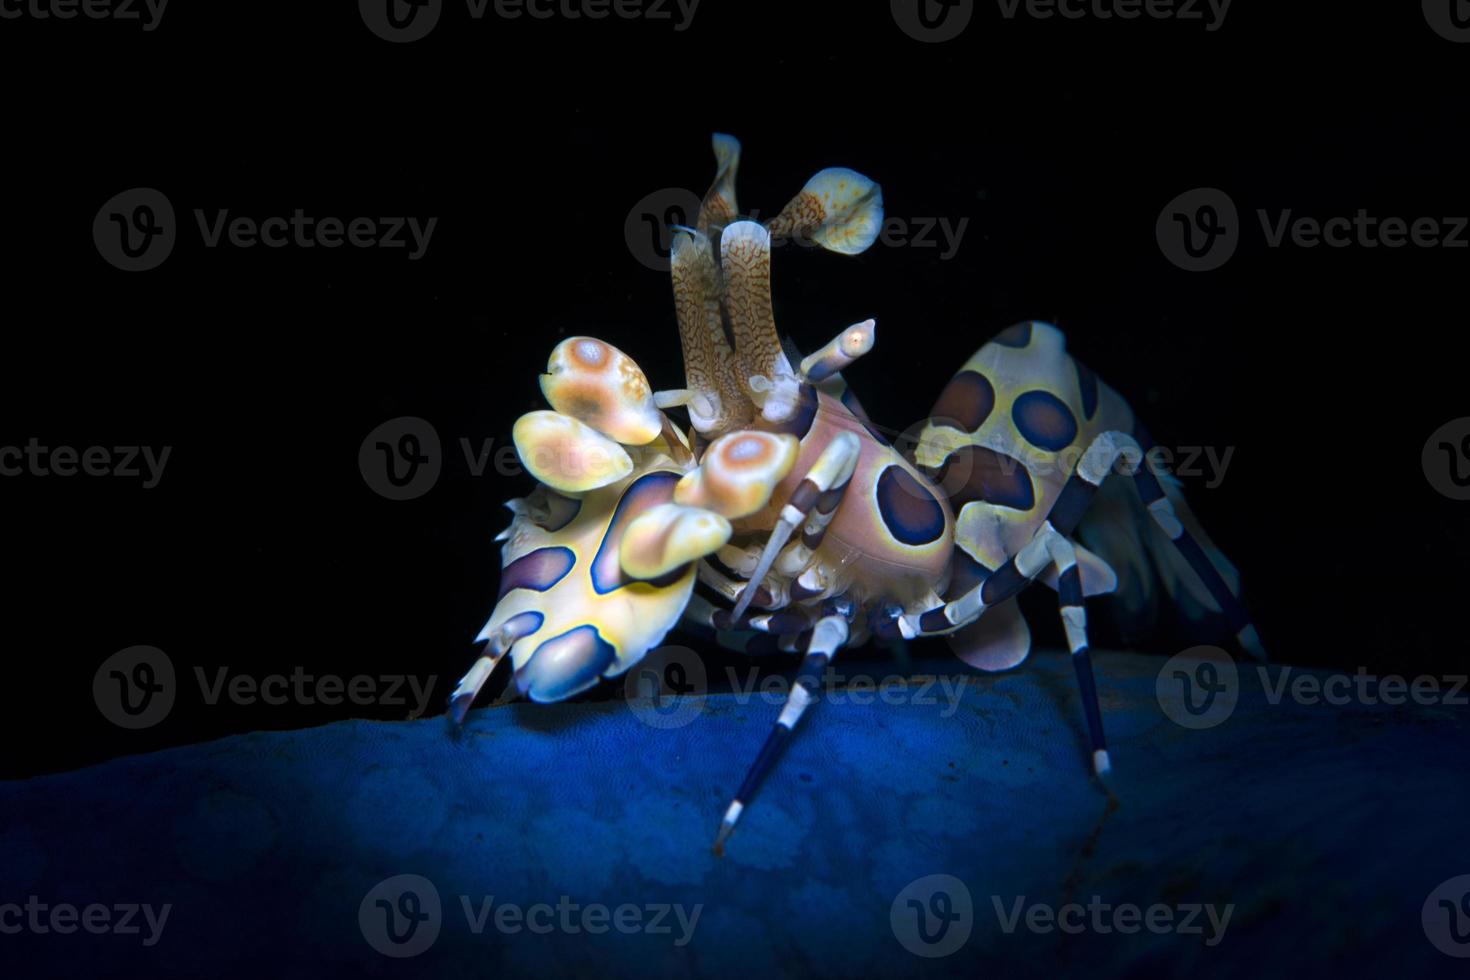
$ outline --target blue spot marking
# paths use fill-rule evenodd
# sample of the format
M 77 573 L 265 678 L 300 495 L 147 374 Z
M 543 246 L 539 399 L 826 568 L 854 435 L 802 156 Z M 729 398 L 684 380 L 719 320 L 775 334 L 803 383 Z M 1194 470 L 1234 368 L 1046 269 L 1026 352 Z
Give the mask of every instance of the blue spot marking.
M 575 563 L 575 554 L 570 548 L 559 546 L 538 549 L 514 561 L 502 571 L 499 597 L 503 597 L 512 590 L 522 588 L 543 592 L 550 590 L 571 571 Z
M 638 580 L 625 575 L 620 564 L 619 552 L 621 540 L 631 522 L 652 507 L 672 500 L 674 488 L 680 477 L 676 474 L 663 471 L 644 475 L 626 489 L 615 510 L 592 564 L 590 575 L 594 590 L 601 596 Z M 651 583 L 657 586 L 668 585 L 682 577 L 683 568 Z
M 902 543 L 912 546 L 922 546 L 933 542 L 943 534 L 946 524 L 944 510 L 932 492 L 897 464 L 888 466 L 880 475 L 876 487 L 876 497 L 880 515 L 891 534 Z
M 504 629 L 508 627 L 513 635 L 518 639 L 531 635 L 541 628 L 544 623 L 544 616 L 541 612 L 532 610 L 521 613 L 508 620 L 501 628 Z
M 1019 433 L 1031 444 L 1045 450 L 1058 451 L 1070 445 L 1076 437 L 1078 429 L 1076 420 L 1069 408 L 1052 393 L 1040 390 L 1034 390 L 1022 394 L 1013 402 L 1012 419 Z
M 516 675 L 516 681 L 520 690 L 538 702 L 557 701 L 581 692 L 594 685 L 602 674 L 616 659 L 616 649 L 603 638 L 595 626 L 588 624 L 571 629 L 540 644 Z
M 986 421 L 994 407 L 996 399 L 993 385 L 983 374 L 970 370 L 964 370 L 955 375 L 942 392 L 930 413 L 934 425 L 958 429 L 965 432 L 976 433 Z
M 1032 508 L 1036 501 L 1029 471 L 1019 460 L 981 446 L 964 446 L 946 458 L 938 478 L 938 484 L 948 492 L 952 506 L 959 509 L 976 500 L 1024 511 Z

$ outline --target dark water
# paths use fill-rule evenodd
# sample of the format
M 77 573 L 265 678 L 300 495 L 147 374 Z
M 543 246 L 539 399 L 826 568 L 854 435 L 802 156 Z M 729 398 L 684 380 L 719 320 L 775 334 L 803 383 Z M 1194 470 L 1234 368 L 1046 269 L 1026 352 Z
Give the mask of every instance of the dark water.
M 1175 449 L 1193 509 L 1241 571 L 1253 616 L 1276 663 L 1449 685 L 1468 672 L 1461 619 L 1468 503 L 1455 498 L 1470 466 L 1464 419 L 1465 114 L 1459 94 L 1467 55 L 1448 3 L 1381 11 L 1235 6 L 1190 17 L 1041 16 L 1050 8 L 958 3 L 972 18 L 954 41 L 920 43 L 905 3 L 771 8 L 705 0 L 692 11 L 668 2 L 634 17 L 506 16 L 520 7 L 447 5 L 428 37 L 396 45 L 374 35 L 378 7 L 311 10 L 225 3 L 124 17 L 39 17 L 37 5 L 2 8 L 0 73 L 6 84 L 5 360 L 0 394 L 0 500 L 8 561 L 2 776 L 16 780 L 235 734 L 439 712 L 495 599 L 504 500 L 530 489 L 506 459 L 514 419 L 542 405 L 535 378 L 561 337 L 592 333 L 630 353 L 660 389 L 683 383 L 668 276 L 655 268 L 675 202 L 708 185 L 712 130 L 742 138 L 741 206 L 769 217 L 820 167 L 850 166 L 882 182 L 890 225 L 883 241 L 856 259 L 787 248 L 774 261 L 777 324 L 804 351 L 868 316 L 879 321 L 879 346 L 846 374 L 876 423 L 898 431 L 924 416 L 947 379 L 986 338 L 1022 319 L 1058 323 L 1072 352 L 1127 398 L 1161 444 Z M 1418 738 L 1464 709 L 1439 703 L 1349 722 L 1308 712 L 1323 747 L 1301 776 L 1311 786 L 1361 785 L 1342 805 L 1341 832 L 1438 841 L 1439 822 L 1416 823 L 1412 801 L 1443 776 Z M 439 476 L 413 500 L 389 500 L 365 479 L 358 457 L 370 432 L 404 415 L 426 420 L 438 437 Z M 1354 860 L 1342 835 L 1331 858 L 1287 865 L 1240 820 L 1241 880 L 1280 882 L 1279 909 L 1327 895 L 1380 928 L 1417 912 L 1368 908 L 1323 882 Z M 111 656 L 141 644 L 166 652 L 178 695 L 157 722 L 121 728 L 100 709 Z M 1163 660 L 1222 633 L 1165 614 L 1147 630 L 1122 631 L 1096 602 L 1095 643 Z M 1257 761 L 1290 753 L 1267 717 L 1251 735 L 1205 757 L 1208 791 L 1236 800 Z M 1233 209 L 1191 229 L 1200 248 L 1215 227 L 1235 249 L 1208 272 L 1180 267 L 1176 213 L 1205 222 L 1199 188 L 1218 189 Z M 113 215 L 172 231 L 173 247 L 148 271 L 123 271 Z M 934 642 L 843 655 L 879 677 L 949 656 Z M 538 770 L 548 786 L 617 770 L 632 745 Z M 146 798 L 160 758 L 97 777 L 123 808 Z M 1039 648 L 1064 644 L 1050 591 L 1021 597 Z M 229 850 L 233 815 L 216 827 L 159 804 L 200 850 Z M 758 946 L 790 972 L 843 973 L 790 939 Z M 1368 749 L 1397 752 L 1406 774 L 1365 784 L 1358 759 Z M 924 833 L 886 845 L 942 871 L 947 851 Z M 1195 962 L 1157 951 L 1109 968 L 1181 973 Z M 694 637 L 674 636 L 706 657 L 713 677 L 748 665 Z M 1292 808 L 1286 789 L 1262 787 L 1256 814 Z M 297 888 L 269 850 L 260 857 L 269 887 Z M 765 920 L 748 912 L 731 928 L 731 949 Z M 332 825 L 298 818 L 289 831 L 314 840 Z M 533 865 L 541 853 L 517 843 L 505 860 Z M 603 712 L 622 695 L 613 686 L 587 696 Z M 1317 964 L 1352 966 L 1343 944 Z M 777 658 L 759 670 L 787 677 L 793 664 Z M 312 775 L 282 760 L 283 783 Z M 962 871 L 991 861 L 972 850 Z

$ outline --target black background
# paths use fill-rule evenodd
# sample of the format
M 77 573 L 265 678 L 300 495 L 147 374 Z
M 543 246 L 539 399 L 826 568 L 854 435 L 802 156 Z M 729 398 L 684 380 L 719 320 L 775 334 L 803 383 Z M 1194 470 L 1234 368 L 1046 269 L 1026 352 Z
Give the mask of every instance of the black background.
M 777 322 L 807 351 L 857 319 L 877 317 L 880 346 L 847 375 L 877 422 L 898 430 L 924 415 L 944 382 L 987 337 L 1019 319 L 1046 318 L 1066 330 L 1071 350 L 1129 399 L 1162 445 L 1235 447 L 1219 487 L 1187 482 L 1193 508 L 1242 572 L 1266 646 L 1283 663 L 1391 673 L 1463 673 L 1466 508 L 1429 487 L 1419 453 L 1434 428 L 1465 413 L 1462 283 L 1470 249 L 1267 248 L 1254 212 L 1415 218 L 1466 215 L 1463 89 L 1470 49 L 1435 35 L 1416 3 L 1352 12 L 1337 4 L 1236 4 L 1215 33 L 1198 22 L 1005 19 L 985 3 L 959 40 L 928 46 L 906 37 L 883 4 L 761 6 L 705 0 L 686 32 L 661 21 L 472 20 L 452 1 L 429 38 L 396 46 L 371 35 L 352 5 L 179 4 L 152 33 L 123 22 L 0 20 L 6 116 L 5 374 L 0 390 L 0 445 L 172 446 L 160 486 L 113 478 L 0 478 L 6 564 L 3 776 L 19 776 L 239 731 L 406 714 L 403 707 L 203 705 L 193 670 L 435 676 L 434 712 L 470 661 L 473 637 L 493 606 L 504 500 L 529 488 L 529 479 L 469 474 L 458 440 L 507 446 L 515 417 L 541 405 L 535 377 L 563 335 L 593 333 L 634 355 L 658 388 L 682 385 L 668 278 L 639 264 L 624 237 L 629 210 L 652 190 L 708 186 L 711 130 L 742 138 L 741 205 L 770 214 L 822 166 L 848 165 L 881 181 L 890 216 L 969 221 L 959 249 L 877 246 L 857 259 L 799 251 L 777 255 Z M 414 262 L 401 250 L 203 247 L 193 209 L 247 216 L 438 217 L 426 256 Z M 106 656 L 135 643 L 161 647 L 181 673 L 181 701 L 163 725 L 139 733 L 114 729 L 92 703 L 91 678 Z M 1221 270 L 1184 273 L 1161 254 L 1154 221 L 1173 196 L 1201 185 L 1223 188 L 1241 209 L 1243 244 Z M 399 503 L 374 494 L 358 471 L 358 446 L 377 424 L 407 414 L 431 421 L 445 445 L 444 475 L 426 496 Z M 131 187 L 159 188 L 178 212 L 179 244 L 159 269 L 130 275 L 102 261 L 90 231 L 102 203 Z M 1039 643 L 1060 643 L 1052 601 L 1033 595 L 1027 605 Z M 1189 641 L 1168 627 L 1134 646 L 1167 655 Z

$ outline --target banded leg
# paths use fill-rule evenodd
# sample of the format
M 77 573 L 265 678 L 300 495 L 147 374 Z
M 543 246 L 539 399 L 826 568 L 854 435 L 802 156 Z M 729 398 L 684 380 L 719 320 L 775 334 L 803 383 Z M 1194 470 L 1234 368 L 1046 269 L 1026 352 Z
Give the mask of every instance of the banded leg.
M 767 542 L 755 570 L 736 603 L 733 614 L 737 620 L 745 612 L 772 566 L 796 528 L 801 526 L 822 496 L 850 480 L 860 453 L 860 442 L 852 432 L 842 432 L 827 445 L 781 511 L 780 517 Z
M 717 610 L 712 621 L 715 628 L 722 630 L 740 630 L 753 629 L 778 635 L 801 634 L 813 627 L 813 610 L 803 606 L 788 606 L 779 610 L 741 617 L 738 621 L 726 610 Z
M 485 655 L 478 658 L 464 677 L 459 682 L 449 701 L 448 718 L 454 726 L 462 725 L 473 702 L 485 683 L 493 673 L 500 659 L 498 656 Z
M 483 652 L 457 686 L 450 698 L 448 716 L 453 725 L 457 726 L 462 724 L 475 698 L 493 673 L 499 662 L 519 639 L 535 631 L 541 624 L 541 614 L 528 612 L 512 617 L 486 638 L 484 634 L 479 638 L 488 640 Z
M 1242 603 L 1232 592 L 1199 545 L 1180 522 L 1158 478 L 1144 465 L 1144 451 L 1132 436 L 1114 430 L 1099 435 L 1087 449 L 1032 540 L 971 591 L 950 602 L 916 615 L 901 616 L 897 626 L 905 638 L 946 633 L 974 621 L 986 609 L 1018 593 L 1047 566 L 1047 543 L 1053 535 L 1069 538 L 1102 482 L 1122 457 L 1152 518 L 1174 544 L 1205 585 L 1226 616 L 1243 650 L 1261 659 L 1266 659 L 1259 638 Z
M 1268 657 L 1245 606 L 1231 590 L 1196 539 L 1181 522 L 1155 473 L 1146 465 L 1135 467 L 1132 475 L 1140 496 L 1156 523 L 1170 539 L 1172 543 L 1201 580 L 1225 616 L 1240 647 L 1253 657 L 1264 662 Z M 1147 446 L 1142 449 L 1143 457 L 1154 444 L 1143 434 Z
M 953 603 L 937 605 L 918 617 L 900 616 L 899 627 L 905 637 L 948 632 L 978 620 L 986 609 L 1004 602 L 1051 566 L 1057 570 L 1060 614 L 1069 644 L 1088 727 L 1094 770 L 1100 776 L 1108 772 L 1110 767 L 1088 640 L 1083 584 L 1076 545 L 1047 521 L 1024 548 L 981 584 Z M 985 584 L 993 581 L 1002 570 L 1007 570 L 1005 581 L 1021 582 L 1008 595 L 998 595 L 989 602 L 982 599 Z M 953 606 L 967 601 L 979 603 L 971 619 L 957 624 L 947 624 Z
M 1057 536 L 1049 548 L 1058 572 L 1058 587 L 1060 611 L 1077 678 L 1080 696 L 1087 720 L 1094 770 L 1101 777 L 1110 771 L 1110 759 L 1107 749 L 1095 679 L 1090 655 L 1086 613 L 1080 568 L 1077 562 L 1075 547 L 1070 540 Z
M 789 634 L 780 635 L 753 629 L 734 631 L 715 631 L 714 638 L 716 644 L 729 651 L 753 658 L 768 658 L 778 656 L 785 656 L 795 651 L 793 644 L 797 638 Z
M 714 641 L 723 648 L 746 656 L 764 657 L 793 651 L 781 649 L 784 642 L 795 639 L 799 632 L 811 628 L 811 614 L 805 610 L 799 619 L 789 618 L 785 611 L 769 615 L 746 616 L 739 624 L 728 624 L 728 611 L 718 608 L 698 594 L 693 594 L 682 619 L 686 625 L 712 634 Z M 800 627 L 797 634 L 781 632 L 787 626 Z
M 816 554 L 823 542 L 829 526 L 847 492 L 851 478 L 850 472 L 838 485 L 822 493 L 809 513 L 799 541 L 793 542 L 782 552 L 775 564 L 777 572 L 793 579 L 791 598 L 795 601 L 813 598 L 818 594 L 807 587 L 797 585 L 807 572 L 813 571 L 816 560 Z
M 747 803 L 751 800 L 788 741 L 795 726 L 809 705 L 816 700 L 820 691 L 821 677 L 836 652 L 849 638 L 849 626 L 845 615 L 834 614 L 823 617 L 813 628 L 806 655 L 784 706 L 767 739 L 726 811 L 713 846 L 716 853 L 722 853 L 724 843 L 733 831 Z
M 850 485 L 849 479 L 821 494 L 807 516 L 800 538 L 789 542 L 771 565 L 771 571 L 780 581 L 790 581 L 790 601 L 797 602 L 819 597 L 827 586 L 819 584 L 828 578 L 817 566 L 816 553 L 821 546 L 828 528 Z M 719 562 L 738 577 L 753 581 L 764 552 L 763 548 L 753 547 L 743 548 L 727 545 L 715 554 Z

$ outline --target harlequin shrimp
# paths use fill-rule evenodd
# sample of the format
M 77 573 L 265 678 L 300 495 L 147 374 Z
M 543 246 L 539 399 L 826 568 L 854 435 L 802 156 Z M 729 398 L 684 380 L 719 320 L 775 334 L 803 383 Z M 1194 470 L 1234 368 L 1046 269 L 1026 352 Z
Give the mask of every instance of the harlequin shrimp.
M 882 190 L 869 178 L 841 167 L 822 171 L 769 223 L 740 219 L 734 188 L 741 147 L 731 136 L 714 136 L 717 174 L 692 227 L 678 227 L 669 259 L 686 387 L 656 392 L 630 356 L 595 337 L 571 337 L 557 345 L 539 382 L 551 409 L 528 413 L 514 425 L 515 448 L 538 485 L 530 495 L 510 502 L 498 603 L 478 638 L 484 650 L 451 697 L 450 718 L 458 724 L 498 664 L 509 657 L 516 692 L 538 703 L 566 699 L 627 671 L 681 621 L 757 647 L 805 654 L 785 704 L 721 821 L 715 848 L 720 849 L 819 690 L 819 679 L 838 650 L 871 639 L 946 636 L 965 663 L 992 672 L 1021 664 L 1032 644 L 1014 597 L 1035 580 L 1055 589 L 1085 711 L 1094 768 L 1099 777 L 1111 769 L 1088 645 L 1085 597 L 1114 592 L 1135 597 L 1159 585 L 1180 605 L 1224 614 L 1243 649 L 1261 656 L 1259 640 L 1238 597 L 1238 574 L 1197 526 L 1173 477 L 1145 459 L 1153 444 L 1122 398 L 1066 352 L 1062 332 L 1040 321 L 1012 325 L 984 344 L 946 385 L 906 453 L 873 427 L 840 373 L 876 343 L 873 319 L 849 327 L 804 359 L 783 346 L 774 321 L 771 278 L 772 243 L 797 238 L 838 254 L 861 254 L 875 241 L 883 219 Z M 667 413 L 686 412 L 687 428 Z

